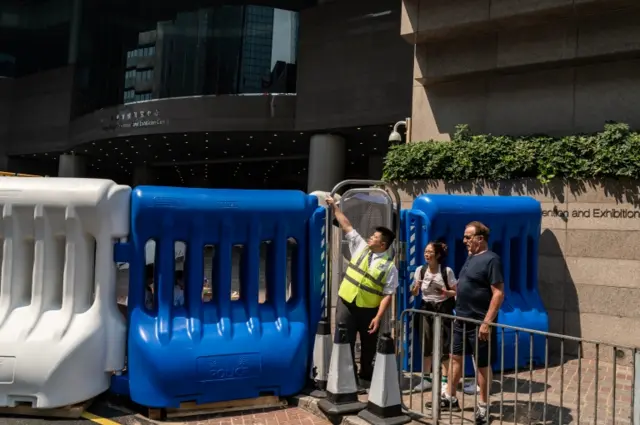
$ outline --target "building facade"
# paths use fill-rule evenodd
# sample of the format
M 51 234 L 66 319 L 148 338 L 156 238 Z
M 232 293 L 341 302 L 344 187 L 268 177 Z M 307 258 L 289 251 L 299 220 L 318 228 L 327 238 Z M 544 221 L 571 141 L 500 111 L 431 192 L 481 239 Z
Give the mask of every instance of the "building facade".
M 512 0 L 403 0 L 401 33 L 408 43 L 415 46 L 411 140 L 448 139 L 457 124 L 467 124 L 474 133 L 512 134 L 517 135 L 540 133 L 559 135 L 598 131 L 610 120 L 628 123 L 636 128 L 640 127 L 640 116 L 637 112 L 640 100 L 636 95 L 640 89 L 640 27 L 637 23 L 640 16 L 640 2 L 627 0 L 549 0 L 532 2 Z
M 411 113 L 411 47 L 400 37 L 400 4 L 394 0 L 354 1 L 297 1 L 289 0 L 217 2 L 200 0 L 152 2 L 148 0 L 124 1 L 49 0 L 44 2 L 7 1 L 0 14 L 0 169 L 62 176 L 81 175 L 110 178 L 123 183 L 143 183 L 217 187 L 287 187 L 305 189 L 327 189 L 346 177 L 379 177 L 390 125 Z

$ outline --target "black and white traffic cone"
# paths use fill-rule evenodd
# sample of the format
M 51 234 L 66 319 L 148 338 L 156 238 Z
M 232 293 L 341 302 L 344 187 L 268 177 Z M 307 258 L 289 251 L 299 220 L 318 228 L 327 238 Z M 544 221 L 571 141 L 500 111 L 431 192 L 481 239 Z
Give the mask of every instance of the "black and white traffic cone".
M 358 400 L 358 391 L 354 366 L 346 324 L 340 323 L 337 328 L 338 336 L 337 341 L 333 346 L 328 377 L 327 387 L 326 391 L 327 395 L 325 399 L 319 401 L 318 406 L 326 415 L 342 415 L 353 414 L 362 410 L 367 406 Z
M 403 413 L 398 371 L 395 356 L 395 345 L 390 333 L 386 332 L 378 339 L 377 351 L 371 385 L 369 392 L 367 407 L 357 415 L 371 425 L 402 425 L 411 422 L 411 418 Z
M 326 391 L 332 350 L 332 339 L 330 323 L 326 319 L 322 319 L 318 324 L 317 331 L 315 337 L 313 353 L 312 376 L 315 389 L 309 393 L 312 397 L 319 398 L 325 398 L 327 395 Z

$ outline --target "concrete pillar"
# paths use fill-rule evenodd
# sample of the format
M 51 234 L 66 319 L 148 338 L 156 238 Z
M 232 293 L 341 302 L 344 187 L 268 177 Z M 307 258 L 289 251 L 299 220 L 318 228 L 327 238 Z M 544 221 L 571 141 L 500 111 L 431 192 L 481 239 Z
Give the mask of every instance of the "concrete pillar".
M 346 143 L 343 137 L 332 134 L 318 134 L 312 136 L 310 142 L 309 162 L 308 171 L 308 184 L 307 189 L 308 193 L 318 190 L 327 191 L 331 191 L 335 185 L 345 179 L 346 147 Z
M 154 169 L 146 165 L 139 165 L 134 168 L 132 185 L 133 187 L 141 185 L 153 185 L 155 182 L 155 174 Z
M 58 177 L 86 177 L 86 165 L 85 158 L 80 156 L 67 154 L 64 154 L 59 156 L 58 173 Z
M 380 155 L 370 155 L 368 159 L 368 179 L 378 180 L 382 179 L 384 163 L 384 156 Z

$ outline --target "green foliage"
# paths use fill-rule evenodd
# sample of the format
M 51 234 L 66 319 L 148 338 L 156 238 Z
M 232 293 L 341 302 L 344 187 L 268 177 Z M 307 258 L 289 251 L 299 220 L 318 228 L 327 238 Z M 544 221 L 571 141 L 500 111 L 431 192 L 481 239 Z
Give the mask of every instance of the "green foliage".
M 587 179 L 601 177 L 622 177 L 640 179 L 640 133 L 632 132 L 627 124 L 607 123 L 602 132 L 589 135 L 576 135 L 559 138 L 544 136 L 517 137 L 485 135 L 472 135 L 466 125 L 458 126 L 451 142 L 431 141 L 404 144 L 391 147 L 385 159 L 384 176 L 385 181 L 401 181 L 427 179 L 441 179 L 449 181 L 476 179 L 498 180 L 524 178 L 536 178 L 544 184 L 555 178 Z

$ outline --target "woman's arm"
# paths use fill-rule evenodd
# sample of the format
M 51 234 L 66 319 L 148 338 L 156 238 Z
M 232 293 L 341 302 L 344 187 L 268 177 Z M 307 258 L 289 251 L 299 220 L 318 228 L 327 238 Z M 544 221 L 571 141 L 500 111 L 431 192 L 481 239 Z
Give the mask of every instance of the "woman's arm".
M 419 294 L 421 287 L 421 281 L 419 278 L 422 266 L 419 266 L 414 274 L 414 282 L 410 289 L 411 293 L 413 296 L 417 296 Z
M 456 296 L 457 284 L 457 283 L 454 272 L 451 268 L 447 267 L 445 272 L 447 273 L 447 282 L 450 289 L 443 288 L 442 292 L 443 294 L 444 295 L 448 297 L 452 297 Z

